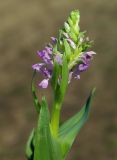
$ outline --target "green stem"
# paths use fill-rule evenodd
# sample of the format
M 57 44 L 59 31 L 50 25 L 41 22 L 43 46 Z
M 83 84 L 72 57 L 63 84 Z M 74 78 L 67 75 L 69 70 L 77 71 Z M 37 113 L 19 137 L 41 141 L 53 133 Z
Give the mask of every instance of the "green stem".
M 52 132 L 55 137 L 58 135 L 59 126 L 60 116 L 61 105 L 57 103 L 54 103 L 52 110 L 51 121 Z

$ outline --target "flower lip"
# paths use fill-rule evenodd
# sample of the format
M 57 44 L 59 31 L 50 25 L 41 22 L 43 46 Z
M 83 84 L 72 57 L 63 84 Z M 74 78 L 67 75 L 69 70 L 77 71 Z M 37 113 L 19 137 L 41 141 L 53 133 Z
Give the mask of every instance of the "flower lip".
M 94 51 L 89 51 L 85 52 L 87 55 L 91 57 L 96 54 Z
M 51 78 L 51 72 L 53 72 L 49 69 L 45 68 L 42 70 L 43 75 L 49 78 Z
M 32 64 L 32 68 L 37 71 L 40 71 L 42 67 L 43 66 L 46 64 L 42 63 L 38 63 L 33 65 Z
M 53 37 L 51 37 L 52 42 L 55 43 L 57 42 L 57 38 Z
M 51 64 L 52 65 L 51 57 L 52 51 L 53 50 L 49 47 L 46 47 L 45 49 L 41 51 L 37 51 L 38 56 L 46 63 L 44 64 Z
M 40 87 L 44 89 L 46 89 L 48 87 L 48 83 L 49 79 L 45 79 L 43 80 L 38 84 L 39 86 Z
M 47 46 L 46 45 L 45 49 L 47 52 L 47 53 L 51 55 L 52 53 L 52 48 Z
M 89 66 L 89 64 L 80 64 L 78 67 L 79 71 L 82 72 L 86 70 L 87 70 L 87 69 Z

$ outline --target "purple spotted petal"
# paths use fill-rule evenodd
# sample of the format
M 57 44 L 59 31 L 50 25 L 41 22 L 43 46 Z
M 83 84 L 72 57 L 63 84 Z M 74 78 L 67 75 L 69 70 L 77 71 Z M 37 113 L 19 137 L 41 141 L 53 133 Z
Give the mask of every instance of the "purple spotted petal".
M 80 64 L 79 67 L 79 71 L 81 72 L 87 70 L 87 69 L 89 66 L 89 64 Z
M 49 79 L 45 79 L 43 80 L 39 83 L 39 87 L 44 88 L 44 89 L 48 87 L 48 83 Z
M 83 52 L 80 57 L 80 60 L 83 62 L 81 63 L 88 64 L 93 57 L 94 53 L 95 55 L 96 53 L 92 51 L 87 51 L 89 52 Z
M 53 64 L 51 60 L 50 54 L 48 53 L 47 48 L 45 50 L 41 51 L 37 51 L 38 56 L 47 64 L 51 64 L 52 65 Z
M 85 64 L 87 64 L 87 62 L 88 62 L 85 54 L 83 55 L 81 55 L 80 58 L 81 62 Z
M 52 48 L 47 46 L 45 48 L 49 55 L 50 54 L 51 56 L 52 52 Z
M 37 51 L 37 55 L 41 58 L 43 58 L 45 55 L 46 54 L 42 51 Z
M 76 79 L 80 79 L 80 73 L 79 66 L 77 66 L 74 73 L 75 74 L 74 78 Z
M 89 51 L 89 52 L 86 53 L 90 55 L 95 55 L 97 53 L 93 51 Z
M 53 43 L 56 43 L 57 42 L 57 38 L 53 37 L 51 37 Z
M 43 51 L 45 54 L 43 58 L 50 60 L 51 59 L 50 54 L 50 50 L 49 53 L 47 49 L 43 50 Z
M 89 51 L 84 53 L 86 56 L 86 58 L 90 58 L 88 59 L 92 58 L 92 56 L 96 54 L 96 53 L 92 51 Z
M 40 63 L 32 65 L 32 68 L 37 71 L 40 71 L 42 67 L 43 65 L 44 67 L 44 63 Z
M 43 75 L 49 78 L 51 78 L 52 70 L 44 68 L 42 71 Z

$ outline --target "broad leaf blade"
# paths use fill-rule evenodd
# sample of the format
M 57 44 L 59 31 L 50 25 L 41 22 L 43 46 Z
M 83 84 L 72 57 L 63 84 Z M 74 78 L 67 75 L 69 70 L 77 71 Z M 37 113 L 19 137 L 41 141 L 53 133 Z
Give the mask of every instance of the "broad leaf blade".
M 70 149 L 74 141 L 82 126 L 83 126 L 87 119 L 89 114 L 91 102 L 92 98 L 94 94 L 95 89 L 93 89 L 85 104 L 81 110 L 80 112 L 79 112 L 71 118 L 60 127 L 59 134 L 59 139 L 61 143 L 62 147 L 62 153 L 64 157 L 65 157 L 68 152 Z
M 49 121 L 49 114 L 47 104 L 45 98 L 43 98 L 42 101 L 41 107 L 40 114 L 38 122 L 37 131 L 36 129 L 35 145 L 34 156 L 34 160 L 62 160 L 60 152 L 59 153 L 60 146 L 58 147 L 56 147 L 56 143 L 53 139 L 51 135 L 49 123 L 50 119 Z

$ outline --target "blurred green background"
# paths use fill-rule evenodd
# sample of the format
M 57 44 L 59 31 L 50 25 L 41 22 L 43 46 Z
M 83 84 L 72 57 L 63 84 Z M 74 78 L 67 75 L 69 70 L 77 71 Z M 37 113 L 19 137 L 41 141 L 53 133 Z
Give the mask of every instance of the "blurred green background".
M 117 43 L 117 0 L 71 0 L 33 0 L 1 0 L 0 3 L 0 160 L 26 160 L 24 152 L 25 148 L 25 143 L 31 130 L 36 124 L 36 115 L 33 104 L 30 87 L 32 72 L 31 65 L 39 60 L 36 55 L 36 51 L 43 48 L 46 43 L 50 41 L 50 36 L 57 36 L 58 29 L 62 26 L 70 11 L 74 9 L 79 9 L 81 13 L 81 23 L 80 21 L 81 30 L 87 30 L 87 35 L 95 41 L 94 47 L 91 49 L 97 52 L 97 53 L 89 70 L 81 75 L 81 81 L 73 81 L 66 96 L 63 110 L 62 111 L 62 120 L 66 119 L 78 111 L 83 104 L 90 90 L 93 86 L 97 86 L 97 90 L 90 116 L 89 121 L 81 131 L 73 146 L 72 150 L 68 157 L 68 160 L 117 160 Z M 50 104 L 51 102 L 50 89 L 47 94 Z M 39 95 L 43 93 L 38 91 Z

